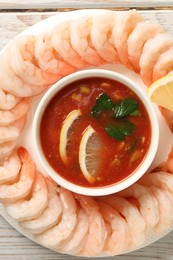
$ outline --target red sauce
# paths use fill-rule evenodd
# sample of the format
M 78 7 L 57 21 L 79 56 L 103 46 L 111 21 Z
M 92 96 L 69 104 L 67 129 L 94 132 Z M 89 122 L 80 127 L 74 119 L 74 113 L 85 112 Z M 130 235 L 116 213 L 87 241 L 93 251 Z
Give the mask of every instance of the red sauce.
M 148 114 L 142 102 L 137 95 L 124 85 L 118 82 L 112 80 L 101 78 L 87 78 L 68 85 L 55 96 L 48 105 L 42 118 L 40 129 L 40 136 L 42 148 L 49 163 L 59 175 L 71 182 L 78 185 L 88 187 L 97 187 L 109 185 L 120 181 L 130 175 L 140 164 L 146 155 L 151 141 L 151 126 Z M 106 123 L 113 120 L 109 115 L 108 118 L 104 112 L 100 118 L 94 118 L 91 113 L 92 108 L 95 104 L 98 97 L 101 93 L 106 93 L 114 103 L 120 99 L 133 98 L 138 101 L 139 105 L 138 106 L 139 114 L 135 116 L 128 116 L 128 119 L 135 124 L 136 127 L 133 133 L 127 136 L 124 141 L 119 141 L 109 136 L 103 127 Z M 83 131 L 89 124 L 97 133 L 102 143 L 100 154 L 100 163 L 97 175 L 99 177 L 92 185 L 86 180 L 81 171 L 78 160 L 79 146 Z M 62 160 L 59 153 L 60 132 L 64 120 L 71 111 L 80 108 L 82 115 L 75 123 L 71 135 L 71 140 L 68 149 L 69 162 L 66 166 Z M 81 91 L 81 86 L 84 86 L 84 91 Z M 109 85 L 102 84 L 103 82 Z

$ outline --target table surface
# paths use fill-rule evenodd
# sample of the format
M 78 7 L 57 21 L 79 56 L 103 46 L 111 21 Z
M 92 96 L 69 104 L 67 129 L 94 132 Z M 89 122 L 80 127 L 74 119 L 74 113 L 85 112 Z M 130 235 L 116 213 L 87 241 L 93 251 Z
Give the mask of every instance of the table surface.
M 173 0 L 168 1 L 160 0 L 151 0 L 153 1 L 139 0 L 134 1 L 128 0 L 124 0 L 122 9 L 122 1 L 112 0 L 104 0 L 106 1 L 96 0 L 85 1 L 83 0 L 69 0 L 65 1 L 59 0 L 15 0 L 0 0 L 0 50 L 12 39 L 19 33 L 35 23 L 52 15 L 56 14 L 56 11 L 66 11 L 81 8 L 111 8 L 117 10 L 132 8 L 136 8 L 143 14 L 146 19 L 159 21 L 164 27 L 166 31 L 173 34 Z M 37 245 L 19 233 L 12 227 L 0 216 L 0 259 L 23 259 L 30 259 L 34 260 L 43 259 L 60 259 L 64 260 L 83 259 L 81 258 L 76 258 L 71 256 L 61 255 Z M 126 260 L 136 259 L 149 260 L 157 260 L 155 259 L 169 260 L 173 260 L 173 231 L 163 238 L 149 246 L 129 254 L 111 258 L 109 259 Z

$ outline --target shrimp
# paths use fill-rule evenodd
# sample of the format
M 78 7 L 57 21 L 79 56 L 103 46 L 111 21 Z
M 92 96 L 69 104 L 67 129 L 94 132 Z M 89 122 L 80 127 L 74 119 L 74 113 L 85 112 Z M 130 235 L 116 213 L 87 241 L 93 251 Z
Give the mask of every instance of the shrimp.
M 14 125 L 6 126 L 0 126 L 0 144 L 8 142 L 14 141 L 19 137 L 20 133 L 22 130 L 24 126 L 26 117 L 24 115 L 23 117 L 17 120 L 12 124 Z
M 169 49 L 161 54 L 154 66 L 153 70 L 152 79 L 154 81 L 162 77 L 167 75 L 167 74 L 173 70 L 173 47 Z
M 30 199 L 26 199 L 28 198 L 22 199 L 12 204 L 7 205 L 6 208 L 7 213 L 11 216 L 11 217 L 19 222 L 36 218 L 40 216 L 45 208 L 46 208 L 48 200 L 48 196 L 47 187 L 44 177 L 39 173 L 36 174 L 36 179 L 34 183 Z
M 152 185 L 157 187 L 161 189 L 163 189 L 169 191 L 172 195 L 173 197 L 173 188 L 172 190 L 173 184 L 173 175 L 169 173 L 162 171 L 158 172 L 155 172 L 144 175 L 138 182 L 142 184 L 142 185 L 146 185 L 148 186 Z
M 127 41 L 128 49 L 128 57 L 136 71 L 140 71 L 139 62 L 145 42 L 151 38 L 152 38 L 158 34 L 158 33 L 162 33 L 165 31 L 159 23 L 154 23 L 143 21 L 137 24 L 137 25 L 130 35 Z
M 150 191 L 145 187 L 137 183 L 134 184 L 126 189 L 118 193 L 118 196 L 121 196 L 127 198 L 132 198 L 132 197 L 136 199 L 138 204 L 139 204 L 139 210 L 144 219 L 145 219 L 146 225 L 147 230 L 150 230 L 158 223 L 159 219 L 159 212 L 158 203 L 157 201 Z
M 17 120 L 24 116 L 27 112 L 29 108 L 30 102 L 30 98 L 26 98 L 22 100 L 15 106 L 15 107 L 10 110 L 6 111 L 4 110 L 0 110 L 0 126 L 7 126 L 12 124 Z
M 113 195 L 109 195 L 111 196 L 104 197 L 100 197 L 100 199 L 108 204 L 120 213 L 126 220 L 128 225 L 131 238 L 131 242 L 130 247 L 134 248 L 133 249 L 138 247 L 143 244 L 143 243 L 145 240 L 145 232 L 146 225 L 144 220 L 137 208 L 136 206 L 135 206 L 127 200 L 121 197 L 120 197 Z
M 61 76 L 64 76 L 74 72 L 75 70 L 75 68 L 73 66 L 62 60 L 62 58 L 57 51 L 53 48 L 51 40 L 52 32 L 47 32 L 38 36 L 37 37 L 36 41 L 34 54 L 39 66 L 42 70 L 53 74 L 57 74 Z
M 16 140 L 19 136 L 20 132 L 20 130 L 14 126 L 8 126 L 4 127 L 0 127 L 0 144 L 3 143 L 12 141 Z
M 164 161 L 164 166 L 166 166 L 167 170 L 172 173 L 173 173 L 173 146 L 170 152 L 166 161 L 165 163 Z
M 8 185 L 9 184 L 0 185 L 0 201 L 6 203 L 12 203 L 17 201 L 23 198 L 27 197 L 27 196 L 30 192 L 34 181 L 36 169 L 35 166 L 35 164 L 31 159 L 28 153 L 24 148 L 20 148 L 18 151 L 22 164 L 21 170 L 20 173 L 20 177 L 18 181 L 12 184 Z
M 67 254 L 77 255 L 81 250 L 86 240 L 87 235 L 89 226 L 89 222 L 88 217 L 84 210 L 81 208 L 79 208 L 78 211 L 78 216 L 76 229 L 74 230 L 73 235 L 69 241 L 67 241 L 60 251 L 63 253 L 69 253 Z
M 153 69 L 158 59 L 161 54 L 169 49 L 173 44 L 173 38 L 171 35 L 164 33 L 159 33 L 154 37 L 148 40 L 144 45 L 141 57 L 140 58 L 139 64 L 140 66 L 140 74 L 144 82 L 147 86 L 151 84 L 152 83 L 152 79 Z
M 106 222 L 110 223 L 112 232 L 111 233 L 107 238 L 107 240 L 105 243 L 104 250 L 103 248 L 103 253 L 107 255 L 114 255 L 120 253 L 126 248 L 128 248 L 128 246 L 130 243 L 130 236 L 129 229 L 127 223 L 121 215 L 114 209 L 107 204 L 103 202 L 100 201 L 99 204 L 100 207 L 100 211 L 103 217 Z
M 98 53 L 102 58 L 104 60 L 109 63 L 117 63 L 119 60 L 118 55 L 113 43 L 112 34 L 113 27 L 115 23 L 116 19 L 116 14 L 113 12 L 106 12 L 106 13 L 96 16 L 93 20 L 93 24 L 91 30 L 91 40 L 95 48 Z
M 159 221 L 154 230 L 154 232 L 161 234 L 163 232 L 167 230 L 172 226 L 173 222 L 173 197 L 171 197 L 168 191 L 163 189 L 160 189 L 154 186 L 149 186 L 149 188 L 158 201 L 159 209 Z
M 150 174 L 145 175 L 145 180 L 144 177 L 139 180 L 147 183 L 148 186 L 148 181 L 152 181 L 156 181 L 157 185 L 161 183 L 158 183 L 163 181 L 166 184 L 168 184 L 170 181 L 170 184 L 171 185 L 173 180 L 172 181 L 173 171 L 173 145 L 168 155 L 167 159 L 155 168 L 154 168 Z M 169 189 L 169 184 L 167 188 Z M 171 186 L 170 186 L 170 192 L 171 190 Z M 163 188 L 164 188 L 164 186 L 162 186 Z M 153 176 L 153 180 L 152 179 Z M 165 189 L 166 187 L 165 185 Z
M 17 152 L 15 150 L 6 161 L 5 159 L 2 164 L 0 166 L 0 184 L 5 184 L 15 180 L 19 174 L 21 167 L 21 161 Z
M 41 234 L 36 237 L 38 242 L 43 245 L 47 247 L 56 251 L 63 247 L 66 242 L 70 240 L 77 224 L 77 209 L 75 200 L 72 193 L 69 191 L 65 189 L 61 188 L 60 191 L 60 198 L 62 205 L 63 208 L 62 217 L 61 221 L 56 225 L 53 227 L 47 230 Z
M 103 64 L 104 62 L 97 52 L 92 43 L 90 33 L 91 35 L 91 30 L 93 23 L 93 18 L 90 16 L 87 15 L 85 16 L 75 20 L 72 20 L 70 24 L 70 35 L 71 43 L 73 48 L 82 58 L 85 61 L 89 64 L 94 66 L 98 66 Z
M 159 107 L 160 110 L 168 126 L 173 133 L 173 112 L 170 110 L 163 107 Z
M 0 88 L 0 109 L 3 110 L 11 110 L 13 108 L 19 103 L 20 100 L 21 99 L 9 93 L 7 93 Z
M 10 92 L 11 94 L 16 96 L 19 97 L 27 97 L 31 96 L 36 95 L 44 91 L 48 86 L 42 86 L 44 85 L 37 87 L 39 86 L 29 84 L 23 81 L 11 68 L 8 63 L 9 58 L 7 55 L 7 50 L 6 50 L 0 54 L 1 61 L 0 68 L 0 83 L 1 89 L 5 90 L 6 92 Z
M 48 86 L 54 83 L 61 78 L 58 74 L 56 74 L 50 73 L 45 71 L 40 68 L 39 67 L 36 61 L 34 54 L 35 45 L 36 41 L 36 36 L 30 35 L 22 35 L 22 36 L 15 38 L 12 43 L 7 46 L 8 56 L 9 58 L 10 54 L 13 58 L 14 59 L 9 59 L 9 65 L 14 72 L 15 73 L 25 82 L 29 84 L 37 86 L 38 89 L 39 87 L 40 86 Z
M 16 140 L 12 141 L 3 143 L 0 144 L 0 164 L 1 162 L 3 163 L 5 159 L 6 161 L 12 152 L 16 144 Z
M 83 256 L 94 256 L 98 255 L 102 252 L 107 236 L 107 231 L 105 223 L 103 218 L 100 212 L 99 211 L 99 206 L 98 204 L 93 198 L 85 196 L 80 195 L 76 195 L 76 197 L 82 207 L 88 216 L 89 220 L 89 229 L 86 241 L 81 252 L 80 251 L 78 255 Z
M 114 25 L 112 35 L 113 35 L 114 45 L 116 49 L 120 60 L 122 64 L 131 69 L 133 69 L 133 67 L 128 58 L 128 39 L 130 35 L 133 31 L 139 22 L 143 21 L 143 17 L 138 13 L 134 10 L 132 10 L 127 12 L 122 12 L 117 15 L 115 24 Z
M 43 232 L 53 226 L 57 224 L 60 220 L 62 213 L 62 206 L 58 195 L 56 189 L 56 184 L 51 181 L 52 180 L 46 179 L 46 181 L 48 188 L 48 204 L 47 206 L 41 215 L 41 216 L 35 219 L 22 222 L 21 224 L 22 228 L 23 228 L 27 229 L 30 233 L 35 234 L 39 234 Z
M 82 69 L 87 66 L 87 62 L 83 60 L 81 56 L 73 49 L 70 38 L 70 23 L 69 21 L 65 21 L 61 23 L 60 23 L 55 27 L 54 28 L 52 32 L 51 43 L 53 47 L 61 56 L 65 62 L 69 63 L 72 66 L 77 69 Z

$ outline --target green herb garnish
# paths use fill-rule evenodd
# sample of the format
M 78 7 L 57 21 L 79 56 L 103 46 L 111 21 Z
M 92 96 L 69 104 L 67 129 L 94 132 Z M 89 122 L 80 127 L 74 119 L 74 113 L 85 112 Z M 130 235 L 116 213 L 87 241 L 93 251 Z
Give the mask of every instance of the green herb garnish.
M 130 113 L 130 116 L 136 116 L 140 114 L 140 112 L 137 108 L 135 111 Z
M 118 140 L 118 141 L 122 141 L 126 138 L 125 137 L 129 135 L 135 130 L 136 126 L 132 122 L 127 119 L 119 119 L 121 120 L 117 120 L 113 123 L 109 125 L 106 125 L 105 128 L 106 132 L 112 137 Z
M 126 117 L 129 116 L 136 116 L 141 112 L 137 109 L 138 107 L 138 101 L 132 98 L 125 98 L 124 100 L 114 103 L 108 95 L 104 93 L 102 93 L 96 100 L 96 104 L 93 106 L 91 114 L 96 118 L 100 117 L 103 111 L 104 112 L 109 112 L 108 116 L 110 116 L 113 120 L 114 118 L 114 122 L 104 127 L 107 133 L 112 137 L 118 140 L 118 141 L 122 141 L 126 138 L 125 137 L 129 135 L 134 131 L 136 126 Z
M 127 98 L 123 100 L 114 104 L 114 106 L 112 107 L 114 114 L 113 112 L 113 117 L 117 118 L 121 118 L 126 116 L 129 115 L 133 115 L 133 117 L 135 113 L 137 113 L 138 102 L 134 99 L 130 98 Z
M 93 116 L 97 118 L 100 114 L 101 112 L 106 111 L 110 111 L 112 109 L 113 105 L 113 104 L 110 98 L 107 94 L 104 93 L 100 95 L 99 98 L 96 99 L 96 103 L 94 107 L 93 105 L 92 111 L 93 112 L 91 112 Z

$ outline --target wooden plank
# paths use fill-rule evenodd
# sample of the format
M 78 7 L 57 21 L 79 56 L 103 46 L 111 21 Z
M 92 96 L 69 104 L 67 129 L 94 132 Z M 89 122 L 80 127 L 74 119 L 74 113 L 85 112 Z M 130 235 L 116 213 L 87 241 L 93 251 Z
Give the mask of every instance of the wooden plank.
M 10 13 L 1 13 L 0 28 L 0 49 L 1 49 L 12 39 L 18 34 L 34 24 L 40 21 L 49 17 L 57 14 L 57 12 L 53 12 L 37 13 L 38 12 L 26 13 L 21 12 L 17 13 L 14 12 Z M 146 11 L 140 11 L 140 13 L 148 20 L 153 20 L 157 21 L 161 24 L 162 24 L 165 29 L 168 33 L 173 33 L 173 11 Z
M 98 0 L 88 0 L 90 1 L 82 0 L 69 0 L 65 1 L 59 0 L 37 0 L 39 1 L 33 0 L 0 0 L 0 9 L 23 9 L 46 8 L 50 9 L 55 8 L 101 8 L 110 7 L 114 8 L 118 7 L 120 8 L 131 7 L 135 8 L 136 7 L 142 8 L 141 7 L 145 8 L 147 7 L 148 9 L 152 7 L 154 8 L 158 7 L 173 6 L 173 0 L 166 1 L 162 0 L 151 0 L 153 1 L 145 0 L 137 0 L 133 1 L 129 0 L 124 0 L 123 2 L 120 0 L 104 0 L 106 1 Z
M 24 237 L 15 230 L 0 216 L 0 260 L 10 260 L 8 259 L 17 260 L 31 260 L 29 259 L 36 260 L 48 260 L 46 259 L 53 260 L 78 260 L 76 259 L 83 260 L 87 258 L 77 258 L 72 256 L 62 255 L 42 247 L 34 243 L 28 239 Z M 166 260 L 172 260 L 173 254 L 173 232 L 172 232 L 160 240 L 147 247 L 134 252 L 130 253 L 126 255 L 122 255 L 116 258 L 118 260 L 140 260 L 138 259 L 147 260 L 155 260 L 159 259 Z M 116 259 L 109 257 L 105 260 L 111 260 Z

